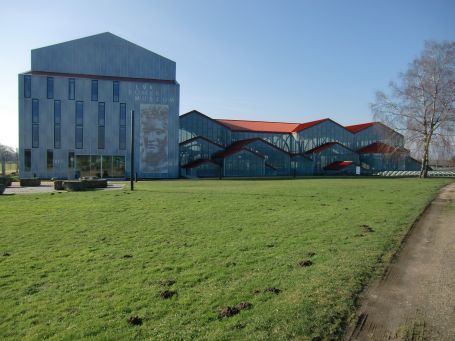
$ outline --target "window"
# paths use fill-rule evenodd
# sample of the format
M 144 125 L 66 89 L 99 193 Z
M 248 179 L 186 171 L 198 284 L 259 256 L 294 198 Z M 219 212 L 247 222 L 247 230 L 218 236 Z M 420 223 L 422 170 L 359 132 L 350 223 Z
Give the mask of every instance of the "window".
M 39 146 L 39 100 L 37 99 L 32 99 L 32 148 L 38 148 Z
M 113 81 L 113 102 L 118 102 L 119 100 L 119 81 Z
M 30 149 L 26 149 L 25 151 L 24 149 L 24 165 L 25 171 L 30 171 L 31 169 L 31 151 Z
M 75 148 L 78 149 L 82 149 L 83 147 L 83 102 L 77 100 L 76 105 L 76 118 L 75 139 Z
M 105 147 L 105 103 L 103 102 L 99 102 L 98 105 L 98 149 L 104 149 Z
M 73 78 L 69 78 L 68 81 L 68 99 L 70 100 L 74 100 L 75 98 L 75 79 Z
M 61 148 L 61 101 L 59 100 L 55 100 L 54 103 L 54 148 L 58 149 Z
M 92 80 L 91 83 L 91 100 L 94 101 L 98 101 L 98 80 Z
M 121 150 L 125 150 L 126 148 L 126 106 L 125 102 L 120 104 L 120 108 L 119 133 L 119 149 Z
M 74 168 L 74 161 L 75 159 L 74 152 L 68 152 L 68 168 Z
M 47 150 L 47 169 L 53 169 L 53 150 Z
M 26 98 L 30 98 L 31 96 L 31 76 L 29 75 L 25 75 L 24 78 L 24 97 Z
M 47 98 L 49 99 L 53 99 L 54 97 L 54 78 L 52 77 L 47 77 Z

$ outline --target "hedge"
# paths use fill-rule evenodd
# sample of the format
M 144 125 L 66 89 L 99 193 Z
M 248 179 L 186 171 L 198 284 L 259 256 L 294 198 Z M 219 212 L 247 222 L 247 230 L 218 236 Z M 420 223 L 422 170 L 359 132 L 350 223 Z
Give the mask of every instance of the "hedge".
M 28 179 L 20 179 L 20 186 L 23 187 L 36 187 L 41 185 L 41 180 L 37 178 L 32 178 Z

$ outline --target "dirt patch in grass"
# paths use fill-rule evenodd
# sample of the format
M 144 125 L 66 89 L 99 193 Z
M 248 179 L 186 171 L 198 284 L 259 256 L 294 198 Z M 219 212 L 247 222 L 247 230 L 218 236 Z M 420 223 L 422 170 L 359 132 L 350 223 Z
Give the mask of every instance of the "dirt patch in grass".
M 128 318 L 128 324 L 136 326 L 138 325 L 142 325 L 143 321 L 141 317 L 137 316 L 132 316 Z
M 239 313 L 241 311 L 235 307 L 227 307 L 225 308 L 224 308 L 220 311 L 219 316 L 221 318 L 231 317 Z
M 282 290 L 278 288 L 274 287 L 270 287 L 266 289 L 265 288 L 265 292 L 269 292 L 275 294 L 279 294 Z
M 160 297 L 163 299 L 168 299 L 176 295 L 178 293 L 175 291 L 169 290 L 165 290 L 160 293 Z
M 303 260 L 299 262 L 298 261 L 298 265 L 301 267 L 308 267 L 313 265 L 313 262 L 310 260 Z
M 250 309 L 252 306 L 252 304 L 248 302 L 241 302 L 239 303 L 234 307 L 239 310 L 243 310 Z
M 129 254 L 126 254 L 122 257 L 126 259 L 128 258 L 132 258 L 133 256 Z
M 367 224 L 363 224 L 361 225 L 363 232 L 374 232 L 374 229 L 368 225 Z

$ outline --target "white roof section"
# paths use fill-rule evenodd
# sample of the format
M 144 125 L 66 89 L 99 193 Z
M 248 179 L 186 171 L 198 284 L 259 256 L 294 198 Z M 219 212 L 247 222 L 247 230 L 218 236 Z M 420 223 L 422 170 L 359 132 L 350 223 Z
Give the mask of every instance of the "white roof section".
M 35 71 L 70 74 L 95 75 L 118 77 L 170 80 L 174 81 L 176 77 L 176 66 L 175 62 L 108 32 L 103 33 L 70 41 L 31 50 L 31 71 Z

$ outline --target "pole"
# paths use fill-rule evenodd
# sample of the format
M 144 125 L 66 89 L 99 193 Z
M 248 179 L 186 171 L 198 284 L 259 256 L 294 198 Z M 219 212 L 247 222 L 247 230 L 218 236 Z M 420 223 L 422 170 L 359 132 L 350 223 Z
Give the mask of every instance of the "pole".
M 131 110 L 131 146 L 130 165 L 130 183 L 131 191 L 134 191 L 134 173 L 135 175 L 134 166 L 134 110 Z

